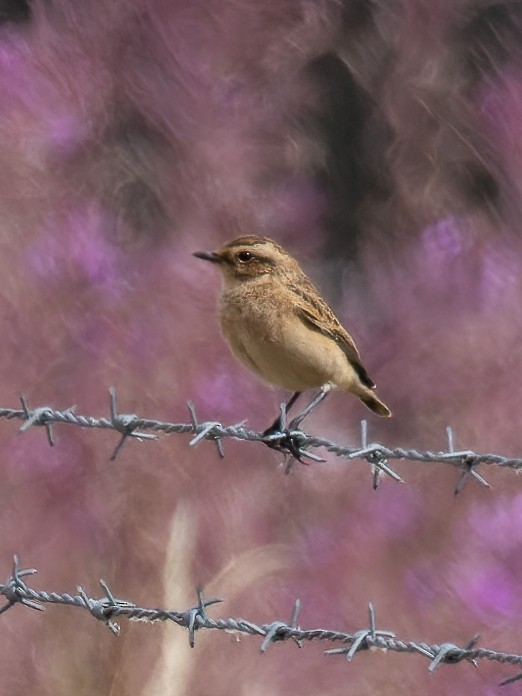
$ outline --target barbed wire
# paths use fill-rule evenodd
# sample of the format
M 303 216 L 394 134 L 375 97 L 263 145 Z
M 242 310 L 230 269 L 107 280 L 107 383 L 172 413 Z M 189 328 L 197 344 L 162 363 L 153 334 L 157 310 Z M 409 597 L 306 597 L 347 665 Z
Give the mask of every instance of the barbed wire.
M 243 618 L 224 618 L 214 619 L 207 614 L 207 608 L 225 600 L 218 598 L 206 600 L 200 587 L 197 591 L 197 604 L 183 611 L 138 607 L 133 603 L 115 597 L 104 580 L 99 580 L 105 594 L 100 598 L 92 597 L 79 585 L 77 595 L 33 590 L 24 579 L 38 572 L 35 568 L 21 569 L 19 558 L 15 554 L 11 576 L 0 587 L 0 594 L 8 601 L 0 610 L 0 615 L 18 604 L 40 611 L 44 610 L 44 604 L 61 604 L 86 610 L 95 618 L 101 621 L 116 635 L 120 635 L 121 627 L 114 619 L 119 618 L 150 623 L 170 621 L 187 630 L 190 646 L 194 648 L 196 631 L 203 629 L 223 631 L 229 633 L 262 637 L 260 650 L 263 654 L 273 643 L 291 640 L 301 648 L 305 641 L 325 641 L 343 645 L 325 650 L 325 655 L 343 655 L 349 663 L 361 651 L 378 649 L 385 652 L 413 653 L 422 655 L 430 660 L 428 669 L 432 672 L 442 664 L 454 664 L 465 661 L 477 666 L 480 660 L 494 661 L 522 667 L 522 655 L 478 647 L 479 636 L 473 637 L 465 646 L 461 647 L 451 642 L 436 644 L 400 639 L 394 632 L 377 628 L 374 607 L 369 603 L 369 626 L 350 633 L 321 628 L 303 629 L 299 624 L 301 601 L 295 600 L 290 622 L 276 620 L 262 625 Z M 522 679 L 522 673 L 502 681 L 503 685 Z
M 270 430 L 263 432 L 249 431 L 243 422 L 226 427 L 218 421 L 199 421 L 193 404 L 189 402 L 190 423 L 174 423 L 142 418 L 134 414 L 122 414 L 118 411 L 115 389 L 110 389 L 110 417 L 95 417 L 76 414 L 74 406 L 61 411 L 48 406 L 30 408 L 25 397 L 21 397 L 21 409 L 0 408 L 0 418 L 22 420 L 21 433 L 38 426 L 45 428 L 49 445 L 55 446 L 53 426 L 59 424 L 114 430 L 121 436 L 110 458 L 115 460 L 128 438 L 144 440 L 158 439 L 156 433 L 193 435 L 188 445 L 196 446 L 205 440 L 214 442 L 220 456 L 224 457 L 223 440 L 227 438 L 260 443 L 285 454 L 287 473 L 296 460 L 305 464 L 307 459 L 321 463 L 326 461 L 310 450 L 322 448 L 346 460 L 363 459 L 370 464 L 375 488 L 384 474 L 399 483 L 404 480 L 386 464 L 390 460 L 448 463 L 462 471 L 454 493 L 459 493 L 468 479 L 473 477 L 484 486 L 490 485 L 476 470 L 476 466 L 493 464 L 516 471 L 522 468 L 522 458 L 510 458 L 495 454 L 482 454 L 469 450 L 455 450 L 453 429 L 447 428 L 447 451 L 435 452 L 401 448 L 390 448 L 378 443 L 368 443 L 367 421 L 361 421 L 361 441 L 359 446 L 349 447 L 305 433 L 300 428 L 301 423 L 324 397 L 320 395 L 287 424 L 285 403 L 281 405 L 280 417 Z M 18 603 L 41 611 L 45 603 L 63 604 L 86 609 L 96 618 L 102 621 L 117 635 L 120 630 L 115 618 L 124 617 L 133 621 L 171 621 L 188 630 L 190 646 L 194 646 L 196 631 L 203 628 L 262 636 L 262 653 L 274 642 L 292 640 L 300 646 L 304 641 L 323 640 L 343 644 L 325 651 L 328 655 L 342 654 L 350 662 L 359 651 L 374 649 L 422 654 L 430 660 L 429 669 L 433 672 L 439 665 L 467 661 L 474 664 L 483 659 L 522 666 L 522 655 L 507 653 L 477 647 L 478 636 L 462 648 L 451 642 L 436 644 L 401 640 L 392 631 L 377 630 L 373 606 L 369 607 L 370 626 L 351 633 L 321 629 L 302 629 L 298 623 L 301 602 L 296 601 L 290 622 L 278 621 L 260 625 L 242 618 L 212 619 L 205 610 L 222 599 L 205 600 L 199 589 L 197 605 L 183 611 L 141 608 L 128 601 L 115 598 L 105 582 L 100 581 L 105 593 L 101 599 L 92 598 L 79 586 L 77 595 L 38 591 L 29 588 L 23 578 L 37 573 L 35 568 L 21 570 L 15 556 L 12 574 L 4 584 L 0 584 L 0 593 L 7 601 L 0 614 Z M 522 673 L 502 682 L 506 684 L 522 679 Z
M 479 466 L 494 465 L 516 471 L 522 470 L 522 458 L 505 456 L 493 453 L 479 453 L 472 450 L 456 450 L 454 446 L 454 434 L 451 426 L 446 429 L 447 449 L 440 451 L 421 451 L 413 448 L 389 447 L 379 443 L 368 443 L 367 421 L 361 421 L 361 440 L 358 446 L 341 445 L 327 439 L 305 433 L 300 427 L 301 423 L 325 397 L 326 393 L 321 393 L 301 412 L 288 423 L 286 417 L 286 405 L 281 403 L 279 420 L 269 430 L 262 432 L 252 431 L 245 427 L 246 420 L 226 427 L 218 420 L 199 421 L 193 403 L 187 402 L 191 422 L 185 423 L 175 423 L 146 418 L 133 414 L 118 413 L 116 391 L 112 387 L 109 391 L 110 399 L 110 417 L 98 417 L 76 414 L 74 405 L 61 411 L 47 405 L 30 408 L 26 396 L 21 396 L 21 408 L 0 408 L 0 418 L 23 421 L 19 431 L 25 432 L 32 427 L 40 426 L 45 428 L 49 445 L 55 446 L 53 426 L 59 424 L 76 426 L 84 428 L 114 430 L 121 436 L 109 460 L 114 461 L 129 437 L 141 440 L 157 440 L 157 433 L 194 435 L 188 445 L 195 447 L 205 440 L 214 442 L 220 457 L 224 456 L 223 441 L 227 438 L 249 442 L 261 443 L 285 455 L 285 473 L 290 473 L 296 460 L 303 464 L 327 461 L 311 450 L 321 449 L 347 460 L 363 459 L 371 465 L 373 487 L 377 488 L 382 476 L 387 476 L 396 482 L 404 483 L 404 479 L 389 466 L 389 460 L 406 460 L 425 463 L 442 463 L 454 466 L 461 471 L 454 493 L 459 495 L 468 479 L 473 478 L 487 488 L 490 483 L 476 470 Z

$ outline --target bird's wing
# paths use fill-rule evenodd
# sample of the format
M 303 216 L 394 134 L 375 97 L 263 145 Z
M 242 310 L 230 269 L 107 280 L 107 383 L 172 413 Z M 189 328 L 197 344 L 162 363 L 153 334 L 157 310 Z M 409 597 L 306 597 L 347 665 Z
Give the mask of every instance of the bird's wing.
M 313 285 L 304 277 L 299 284 L 288 284 L 295 298 L 295 305 L 298 317 L 311 329 L 319 332 L 335 341 L 343 351 L 363 384 L 373 390 L 376 386 L 369 376 L 361 362 L 360 356 L 354 341 L 338 320 L 326 302 L 322 299 Z

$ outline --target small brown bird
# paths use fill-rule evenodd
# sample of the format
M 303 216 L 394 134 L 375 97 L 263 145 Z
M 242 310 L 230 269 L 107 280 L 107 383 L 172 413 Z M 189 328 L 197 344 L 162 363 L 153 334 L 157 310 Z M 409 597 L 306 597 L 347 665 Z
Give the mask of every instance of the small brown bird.
M 256 236 L 243 236 L 229 242 L 216 252 L 195 252 L 196 257 L 218 264 L 223 276 L 223 284 L 219 314 L 223 333 L 234 355 L 243 363 L 268 383 L 286 388 L 295 392 L 288 405 L 292 405 L 302 391 L 314 388 L 336 387 L 356 395 L 372 412 L 385 417 L 391 416 L 390 410 L 374 393 L 375 386 L 362 364 L 355 343 L 294 259 L 280 246 L 269 239 Z

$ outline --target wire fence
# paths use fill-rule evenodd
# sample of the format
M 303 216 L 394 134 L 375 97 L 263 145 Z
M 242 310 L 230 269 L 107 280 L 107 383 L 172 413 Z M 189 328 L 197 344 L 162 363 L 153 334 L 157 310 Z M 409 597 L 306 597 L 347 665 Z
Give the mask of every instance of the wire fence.
M 401 639 L 394 632 L 377 628 L 373 605 L 369 604 L 369 625 L 353 632 L 344 632 L 320 628 L 304 629 L 298 624 L 302 604 L 296 599 L 289 622 L 277 620 L 262 625 L 243 618 L 211 618 L 206 611 L 210 606 L 221 603 L 222 599 L 205 600 L 201 589 L 197 589 L 197 604 L 183 611 L 139 607 L 131 602 L 116 598 L 104 580 L 100 581 L 105 594 L 100 598 L 90 597 L 82 587 L 77 587 L 78 595 L 33 590 L 23 579 L 38 572 L 35 568 L 21 569 L 19 559 L 15 555 L 11 575 L 4 584 L 0 584 L 0 594 L 8 601 L 0 610 L 0 614 L 19 604 L 42 612 L 45 604 L 59 604 L 79 608 L 87 611 L 96 619 L 102 622 L 116 635 L 120 634 L 120 625 L 114 620 L 119 618 L 150 623 L 169 621 L 187 630 L 190 647 L 194 647 L 196 631 L 203 629 L 262 637 L 261 652 L 265 652 L 273 643 L 292 640 L 300 648 L 304 642 L 321 641 L 340 646 L 326 649 L 325 655 L 342 655 L 349 663 L 360 651 L 376 649 L 385 652 L 420 654 L 429 660 L 428 668 L 431 673 L 442 664 L 454 664 L 465 661 L 477 666 L 479 661 L 486 660 L 522 667 L 522 655 L 478 647 L 479 636 L 475 636 L 463 647 L 450 642 L 435 644 Z M 500 685 L 506 685 L 522 679 L 522 672 L 504 680 Z
M 454 493 L 459 493 L 468 479 L 473 478 L 486 487 L 490 484 L 476 469 L 480 466 L 494 465 L 516 471 L 522 468 L 522 458 L 510 458 L 497 454 L 455 449 L 453 429 L 447 427 L 447 450 L 438 452 L 388 447 L 379 443 L 368 443 L 367 421 L 361 421 L 361 440 L 357 446 L 347 446 L 305 433 L 299 426 L 325 396 L 318 397 L 288 423 L 285 404 L 281 405 L 280 419 L 268 431 L 258 432 L 247 429 L 244 422 L 226 426 L 218 421 L 199 421 L 193 403 L 188 403 L 190 419 L 188 423 L 173 423 L 118 412 L 115 389 L 110 389 L 110 413 L 107 418 L 76 414 L 74 406 L 61 411 L 48 406 L 30 407 L 26 398 L 21 396 L 21 408 L 0 408 L 0 418 L 22 421 L 20 431 L 25 432 L 33 427 L 45 428 L 49 445 L 56 445 L 54 425 L 69 425 L 85 428 L 112 430 L 119 434 L 119 439 L 110 457 L 115 460 L 125 443 L 132 438 L 147 441 L 158 439 L 158 434 L 186 434 L 191 436 L 189 445 L 194 447 L 205 441 L 213 442 L 220 456 L 224 456 L 223 442 L 228 438 L 264 445 L 285 455 L 286 463 L 285 471 L 289 473 L 295 463 L 324 462 L 316 450 L 323 450 L 348 461 L 362 459 L 370 464 L 375 488 L 384 474 L 396 482 L 405 482 L 388 464 L 394 460 L 450 464 L 461 472 Z M 402 639 L 393 632 L 377 628 L 373 606 L 369 605 L 369 626 L 350 633 L 321 628 L 303 629 L 298 622 L 301 605 L 297 599 L 289 622 L 278 620 L 260 625 L 243 618 L 212 618 L 206 611 L 222 599 L 205 600 L 200 589 L 197 604 L 183 611 L 143 608 L 114 596 L 105 582 L 100 580 L 105 595 L 98 599 L 90 596 L 79 586 L 75 595 L 33 590 L 24 579 L 38 572 L 34 568 L 20 569 L 19 560 L 15 557 L 11 576 L 0 587 L 0 595 L 6 599 L 6 604 L 0 608 L 0 614 L 17 604 L 41 611 L 46 603 L 61 604 L 86 610 L 114 633 L 119 634 L 118 618 L 147 622 L 170 621 L 187 630 L 190 644 L 194 648 L 196 632 L 201 629 L 216 630 L 262 637 L 261 651 L 265 652 L 272 643 L 293 640 L 300 648 L 305 641 L 327 641 L 333 646 L 325 650 L 326 655 L 344 655 L 349 662 L 361 651 L 374 649 L 423 655 L 429 662 L 429 670 L 433 671 L 442 664 L 453 664 L 465 661 L 476 665 L 481 659 L 519 666 L 521 672 L 501 683 L 510 684 L 522 678 L 522 655 L 478 647 L 478 635 L 466 645 L 459 646 L 450 641 L 437 644 Z
M 277 425 L 265 432 L 252 431 L 245 427 L 246 421 L 228 426 L 216 420 L 199 422 L 193 403 L 187 403 L 191 422 L 175 423 L 140 417 L 135 414 L 118 413 L 115 389 L 110 389 L 110 417 L 97 417 L 77 414 L 74 406 L 60 411 L 46 405 L 30 408 L 25 396 L 21 397 L 21 408 L 0 408 L 0 418 L 22 421 L 20 432 L 39 426 L 45 428 L 49 445 L 55 446 L 54 426 L 59 424 L 89 428 L 114 430 L 121 436 L 109 460 L 114 461 L 127 441 L 132 438 L 140 440 L 156 440 L 159 434 L 188 434 L 193 436 L 188 445 L 194 447 L 207 440 L 215 444 L 220 457 L 224 456 L 223 442 L 228 438 L 264 445 L 285 455 L 285 472 L 289 473 L 297 460 L 302 463 L 326 461 L 316 451 L 322 450 L 349 461 L 359 459 L 365 460 L 370 464 L 373 477 L 373 487 L 377 488 L 381 478 L 386 476 L 401 484 L 405 480 L 390 467 L 389 462 L 395 460 L 407 460 L 416 462 L 449 464 L 459 470 L 460 474 L 454 493 L 458 495 L 471 477 L 487 488 L 489 484 L 477 468 L 494 465 L 515 471 L 522 469 L 522 457 L 514 458 L 492 453 L 480 453 L 470 450 L 456 450 L 454 446 L 454 435 L 451 427 L 447 428 L 447 449 L 440 451 L 423 451 L 368 442 L 367 422 L 362 420 L 360 444 L 353 446 L 341 445 L 330 440 L 305 433 L 299 426 L 324 397 L 316 398 L 300 413 L 287 424 L 285 403 L 281 405 L 281 414 Z

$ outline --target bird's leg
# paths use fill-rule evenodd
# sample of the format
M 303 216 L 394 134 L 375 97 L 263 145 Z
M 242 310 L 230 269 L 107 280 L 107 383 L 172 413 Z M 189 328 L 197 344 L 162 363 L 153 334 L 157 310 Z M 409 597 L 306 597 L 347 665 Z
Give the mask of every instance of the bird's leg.
M 330 390 L 332 385 L 327 384 L 322 387 L 320 391 L 306 407 L 303 411 L 298 414 L 288 425 L 286 421 L 287 412 L 295 402 L 299 396 L 301 392 L 295 392 L 286 404 L 281 404 L 281 412 L 279 418 L 273 423 L 271 427 L 264 431 L 263 436 L 268 437 L 278 434 L 280 437 L 276 440 L 264 441 L 268 446 L 279 451 L 283 451 L 287 453 L 285 468 L 285 473 L 290 473 L 292 469 L 294 459 L 306 465 L 308 463 L 301 457 L 306 456 L 317 461 L 326 461 L 301 449 L 299 443 L 296 439 L 296 436 L 291 434 L 291 431 L 298 429 L 301 423 L 326 397 Z
M 304 409 L 293 419 L 289 425 L 289 429 L 292 430 L 298 428 L 304 419 L 324 400 L 330 391 L 333 385 L 327 384 L 322 387 L 320 391 Z
M 286 429 L 286 417 L 289 410 L 300 396 L 301 392 L 297 391 L 291 397 L 286 404 L 281 404 L 281 411 L 279 417 L 274 421 L 270 427 L 266 429 L 263 433 L 264 436 L 267 436 L 277 432 L 281 432 Z

